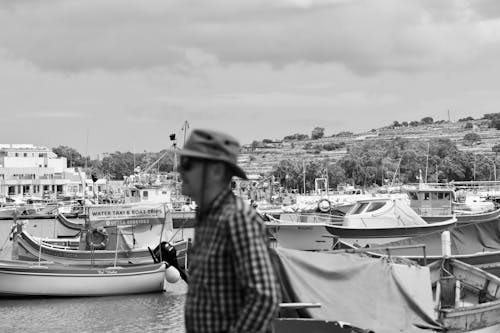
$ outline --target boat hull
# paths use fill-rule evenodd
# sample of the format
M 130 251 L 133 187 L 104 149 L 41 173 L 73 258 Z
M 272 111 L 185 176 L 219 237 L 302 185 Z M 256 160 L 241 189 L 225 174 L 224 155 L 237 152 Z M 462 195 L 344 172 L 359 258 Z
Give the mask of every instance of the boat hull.
M 93 251 L 81 250 L 77 250 L 56 246 L 42 242 L 38 242 L 25 232 L 17 234 L 15 250 L 18 255 L 13 259 L 33 261 L 40 259 L 47 261 L 70 265 L 112 265 L 116 262 L 118 265 L 139 264 L 152 263 L 153 259 L 148 249 L 134 249 L 127 251 L 97 250 Z M 178 261 L 181 268 L 186 268 L 187 245 L 187 241 L 182 241 L 172 244 L 176 247 Z
M 147 293 L 164 291 L 165 263 L 157 264 L 121 267 L 86 268 L 70 267 L 72 268 L 47 265 L 39 265 L 30 266 L 23 264 L 0 262 L 0 297 L 23 296 L 102 296 Z
M 490 212 L 477 214 L 473 214 L 455 215 L 457 219 L 457 224 L 478 223 L 486 222 L 495 220 L 500 219 L 500 209 L 498 209 Z M 421 216 L 426 222 L 430 223 L 434 223 L 444 221 L 453 217 L 450 215 L 445 215 L 441 216 Z
M 362 247 L 373 244 L 382 244 L 408 238 L 446 230 L 453 226 L 456 222 L 455 218 L 438 223 L 423 225 L 376 228 L 355 228 L 333 225 L 327 225 L 326 228 L 329 233 L 338 238 L 339 241 L 345 241 L 358 247 Z

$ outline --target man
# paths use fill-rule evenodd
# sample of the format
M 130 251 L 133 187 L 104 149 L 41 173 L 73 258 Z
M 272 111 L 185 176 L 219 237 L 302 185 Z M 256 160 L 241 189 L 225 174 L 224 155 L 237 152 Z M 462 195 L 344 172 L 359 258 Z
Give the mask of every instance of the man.
M 266 244 L 264 226 L 254 210 L 233 194 L 230 188 L 230 183 L 233 175 L 247 180 L 245 173 L 237 164 L 237 155 L 239 151 L 239 143 L 233 137 L 219 132 L 199 129 L 193 130 L 184 147 L 180 152 L 180 163 L 178 168 L 182 179 L 182 193 L 191 197 L 197 204 L 195 235 L 189 265 L 189 285 L 185 307 L 185 324 L 187 333 L 229 332 L 234 333 L 269 332 L 272 319 L 277 315 L 280 298 L 279 286 L 276 280 Z

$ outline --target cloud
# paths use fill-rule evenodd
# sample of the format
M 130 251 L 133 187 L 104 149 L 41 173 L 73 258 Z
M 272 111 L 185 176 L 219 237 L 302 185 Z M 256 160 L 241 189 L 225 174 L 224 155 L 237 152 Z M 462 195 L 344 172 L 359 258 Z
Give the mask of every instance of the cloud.
M 0 13 L 0 44 L 12 54 L 28 61 L 45 70 L 75 72 L 99 69 L 114 71 L 168 67 L 179 70 L 194 71 L 200 62 L 212 64 L 265 63 L 279 68 L 293 63 L 337 63 L 359 74 L 369 74 L 381 71 L 409 71 L 432 70 L 440 66 L 460 65 L 477 57 L 478 44 L 490 49 L 498 40 L 498 25 L 488 23 L 489 17 L 485 15 L 492 8 L 499 9 L 495 2 L 484 0 L 474 7 L 474 2 L 454 1 L 441 2 L 429 1 L 425 2 L 392 0 L 372 1 L 323 1 L 305 0 L 283 1 L 212 1 L 207 3 L 189 0 L 173 1 L 90 0 L 86 1 L 68 0 L 41 4 L 24 0 L 21 4 L 9 3 Z

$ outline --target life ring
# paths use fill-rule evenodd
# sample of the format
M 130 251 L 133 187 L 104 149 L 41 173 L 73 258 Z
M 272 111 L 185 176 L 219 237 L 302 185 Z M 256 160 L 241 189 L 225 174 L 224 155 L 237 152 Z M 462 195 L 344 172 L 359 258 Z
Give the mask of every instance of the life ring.
M 327 199 L 321 199 L 318 203 L 318 208 L 321 212 L 326 213 L 330 212 L 331 208 L 331 202 Z
M 109 239 L 109 236 L 107 232 L 104 228 L 100 228 L 90 231 L 92 232 L 87 233 L 86 242 L 89 248 L 92 249 L 100 250 L 105 249 Z

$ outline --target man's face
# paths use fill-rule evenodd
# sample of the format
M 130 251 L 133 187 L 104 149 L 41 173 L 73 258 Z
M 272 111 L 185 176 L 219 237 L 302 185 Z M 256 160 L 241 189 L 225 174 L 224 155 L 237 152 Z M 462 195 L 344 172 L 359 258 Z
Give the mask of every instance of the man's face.
M 181 193 L 190 197 L 196 201 L 202 193 L 203 165 L 203 160 L 190 157 L 186 156 L 181 156 L 180 161 L 178 168 L 178 172 L 180 173 L 182 181 L 182 188 Z

